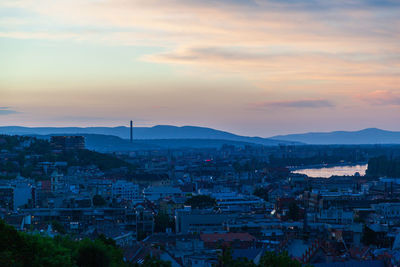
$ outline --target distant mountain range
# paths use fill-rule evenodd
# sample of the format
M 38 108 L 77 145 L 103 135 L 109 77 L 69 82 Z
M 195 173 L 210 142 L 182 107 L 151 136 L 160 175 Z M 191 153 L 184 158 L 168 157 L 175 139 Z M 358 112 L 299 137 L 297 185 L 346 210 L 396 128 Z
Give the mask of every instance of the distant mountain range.
M 133 138 L 137 140 L 142 139 L 148 140 L 151 139 L 204 139 L 227 140 L 252 143 L 264 145 L 277 145 L 281 143 L 293 143 L 290 141 L 283 141 L 266 138 L 256 137 L 250 137 L 237 135 L 227 132 L 204 127 L 188 126 L 181 127 L 165 125 L 160 125 L 152 127 L 133 127 Z M 130 128 L 122 126 L 118 127 L 87 127 L 83 128 L 77 127 L 30 127 L 6 126 L 4 127 L 0 127 L 0 133 L 9 134 L 26 135 L 30 135 L 34 134 L 39 135 L 66 134 L 92 134 L 111 135 L 119 137 L 123 139 L 129 139 L 130 135 Z
M 244 142 L 227 140 L 213 139 L 139 139 L 141 140 L 135 139 L 132 143 L 128 140 L 119 137 L 110 135 L 86 134 L 82 134 L 85 138 L 86 148 L 100 152 L 127 151 L 148 150 L 194 148 L 219 148 L 225 145 L 233 145 L 239 147 L 243 147 L 247 145 L 254 146 L 258 144 Z M 28 135 L 42 139 L 50 139 L 51 135 Z
M 270 138 L 275 139 L 288 141 L 299 142 L 309 144 L 322 144 L 320 145 L 336 144 L 400 144 L 400 132 L 390 131 L 383 130 L 375 128 L 369 128 L 364 130 L 356 131 L 344 131 L 324 132 L 320 132 L 299 134 L 279 135 Z
M 284 141 L 266 138 L 241 136 L 226 132 L 204 127 L 186 126 L 181 127 L 164 125 L 150 127 L 133 127 L 133 133 L 134 143 L 129 143 L 130 129 L 127 127 L 88 127 L 84 128 L 74 127 L 32 127 L 6 126 L 0 127 L 0 134 L 28 135 L 49 138 L 50 135 L 72 135 L 74 134 L 85 135 L 88 148 L 100 151 L 113 151 L 145 149 L 170 148 L 195 147 L 195 148 L 214 147 L 220 147 L 224 144 L 230 144 L 238 146 L 251 145 L 275 146 L 281 144 L 301 144 L 298 142 Z
M 167 148 L 197 147 L 201 148 L 208 147 L 219 147 L 225 144 L 232 144 L 237 146 L 254 145 L 275 146 L 281 144 L 319 144 L 323 145 L 334 144 L 400 144 L 400 132 L 389 131 L 373 128 L 366 129 L 359 131 L 346 131 L 324 132 L 282 135 L 275 136 L 268 138 L 241 136 L 227 132 L 204 127 L 188 126 L 181 127 L 165 125 L 160 125 L 152 127 L 134 127 L 133 131 L 134 143 L 128 141 L 130 133 L 129 127 L 87 127 L 83 128 L 77 127 L 30 127 L 8 126 L 0 127 L 0 134 L 32 135 L 41 136 L 48 139 L 50 135 L 72 135 L 76 134 L 85 135 L 88 148 L 104 151 L 148 149 Z

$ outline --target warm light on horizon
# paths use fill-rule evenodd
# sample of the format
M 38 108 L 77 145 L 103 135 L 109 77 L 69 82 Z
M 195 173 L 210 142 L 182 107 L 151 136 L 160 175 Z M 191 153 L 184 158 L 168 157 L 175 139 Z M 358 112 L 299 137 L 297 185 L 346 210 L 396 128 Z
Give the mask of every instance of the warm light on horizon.
M 254 136 L 267 136 L 299 132 L 345 130 L 356 130 L 373 127 L 399 131 L 400 109 L 400 3 L 388 0 L 380 1 L 288 1 L 266 0 L 255 1 L 135 0 L 75 0 L 65 1 L 37 0 L 6 0 L 0 2 L 0 125 L 45 126 L 109 126 L 126 125 L 131 118 L 140 126 L 151 126 L 160 124 L 204 126 Z

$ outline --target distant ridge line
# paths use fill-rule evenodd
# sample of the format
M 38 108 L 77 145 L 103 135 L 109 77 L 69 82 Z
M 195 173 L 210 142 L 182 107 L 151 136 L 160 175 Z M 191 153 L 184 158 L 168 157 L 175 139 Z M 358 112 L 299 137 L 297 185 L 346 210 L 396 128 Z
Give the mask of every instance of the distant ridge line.
M 133 139 L 138 140 L 147 139 L 145 140 L 158 139 L 207 139 L 224 140 L 244 142 L 268 146 L 274 146 L 282 144 L 300 144 L 299 142 L 295 142 L 266 138 L 242 136 L 223 131 L 217 130 L 211 128 L 192 126 L 181 126 L 181 127 L 165 125 L 159 125 L 151 127 L 134 127 L 133 134 Z M 124 139 L 130 139 L 130 131 L 129 127 L 120 126 L 118 127 L 33 127 L 11 126 L 0 127 L 0 134 L 35 135 L 68 134 L 95 134 L 115 136 Z

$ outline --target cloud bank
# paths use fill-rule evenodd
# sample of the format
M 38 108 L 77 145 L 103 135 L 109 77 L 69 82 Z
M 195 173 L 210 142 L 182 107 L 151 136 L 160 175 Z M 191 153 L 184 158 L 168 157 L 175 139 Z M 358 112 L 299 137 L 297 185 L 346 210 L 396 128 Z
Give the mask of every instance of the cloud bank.
M 10 109 L 10 107 L 0 107 L 0 115 L 6 115 L 15 114 L 20 113 L 14 110 Z
M 304 99 L 302 100 L 294 100 L 272 101 L 267 101 L 255 103 L 254 103 L 249 106 L 256 108 L 301 108 L 299 109 L 306 108 L 321 108 L 334 107 L 335 105 L 331 102 L 327 100 L 321 99 Z

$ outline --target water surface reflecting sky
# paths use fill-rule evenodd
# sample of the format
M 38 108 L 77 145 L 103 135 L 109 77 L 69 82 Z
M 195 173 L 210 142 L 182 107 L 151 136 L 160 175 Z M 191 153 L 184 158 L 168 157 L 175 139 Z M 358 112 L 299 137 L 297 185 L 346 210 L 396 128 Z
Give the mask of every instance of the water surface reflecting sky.
M 293 171 L 293 173 L 296 173 L 305 174 L 310 177 L 319 177 L 328 178 L 332 176 L 336 176 L 353 175 L 357 172 L 364 176 L 367 168 L 367 164 L 364 165 L 346 166 L 340 166 L 324 168 L 305 169 L 301 169 Z

